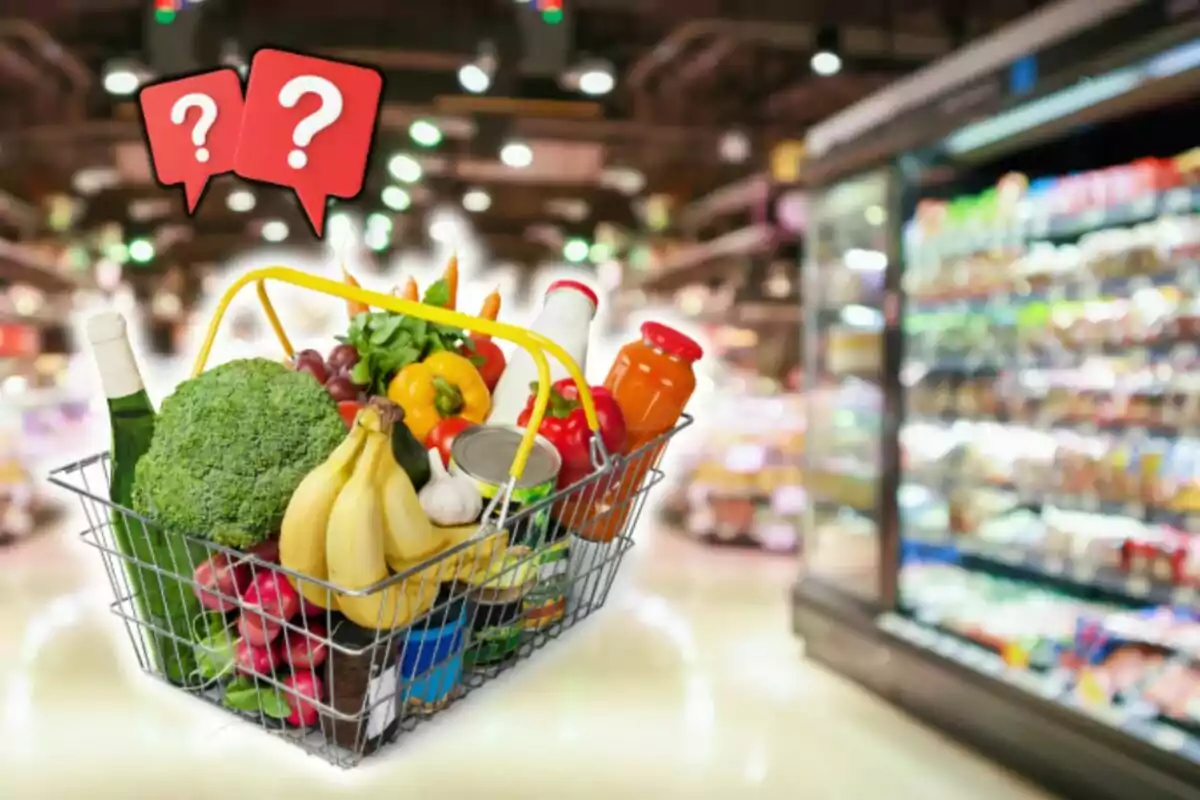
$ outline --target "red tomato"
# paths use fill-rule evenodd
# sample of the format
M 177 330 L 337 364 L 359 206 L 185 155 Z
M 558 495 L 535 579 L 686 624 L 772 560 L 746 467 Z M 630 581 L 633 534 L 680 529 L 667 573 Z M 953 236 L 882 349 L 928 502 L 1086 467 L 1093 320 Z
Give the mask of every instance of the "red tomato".
M 457 435 L 468 428 L 473 427 L 475 423 L 460 417 L 452 417 L 441 420 L 428 434 L 424 443 L 426 450 L 436 448 L 441 456 L 444 465 L 448 467 L 450 461 L 452 444 Z
M 342 401 L 337 403 L 339 412 L 348 429 L 352 427 L 359 412 L 362 408 L 363 404 L 357 401 Z
M 490 391 L 493 391 L 506 367 L 506 359 L 500 347 L 489 337 L 478 334 L 471 334 L 469 338 L 473 348 L 469 345 L 464 348 L 464 354 L 473 361 L 477 369 Z

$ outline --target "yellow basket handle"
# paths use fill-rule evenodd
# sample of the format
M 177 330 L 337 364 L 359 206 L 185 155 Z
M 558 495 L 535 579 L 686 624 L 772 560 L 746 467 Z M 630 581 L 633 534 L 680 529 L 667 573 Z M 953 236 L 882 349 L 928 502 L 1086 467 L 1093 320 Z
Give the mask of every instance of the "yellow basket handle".
M 533 360 L 539 376 L 534 407 L 510 469 L 510 477 L 518 481 L 524 471 L 549 402 L 551 381 L 546 352 L 562 364 L 579 390 L 579 396 L 590 430 L 599 433 L 599 423 L 593 398 L 581 369 L 563 348 L 545 336 L 514 326 L 376 292 L 282 266 L 272 266 L 246 272 L 227 289 L 213 314 L 202 346 L 194 362 L 192 378 L 204 371 L 222 320 L 232 300 L 243 287 L 255 282 L 258 297 L 270 324 L 288 357 L 294 356 L 294 349 L 266 292 L 265 281 L 273 280 L 393 312 L 419 318 L 438 324 L 456 327 L 513 342 L 527 351 Z

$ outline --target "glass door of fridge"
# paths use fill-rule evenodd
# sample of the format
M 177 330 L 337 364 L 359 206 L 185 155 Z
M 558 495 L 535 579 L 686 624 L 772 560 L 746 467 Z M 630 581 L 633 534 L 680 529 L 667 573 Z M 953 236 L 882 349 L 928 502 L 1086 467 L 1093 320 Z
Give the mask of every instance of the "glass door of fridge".
M 838 183 L 816 194 L 815 215 L 809 232 L 805 276 L 805 387 L 808 406 L 804 479 L 811 499 L 804 545 L 804 575 L 872 607 L 882 601 L 880 521 L 879 506 L 883 404 L 882 394 L 885 275 L 888 259 L 887 206 L 890 174 L 885 169 Z

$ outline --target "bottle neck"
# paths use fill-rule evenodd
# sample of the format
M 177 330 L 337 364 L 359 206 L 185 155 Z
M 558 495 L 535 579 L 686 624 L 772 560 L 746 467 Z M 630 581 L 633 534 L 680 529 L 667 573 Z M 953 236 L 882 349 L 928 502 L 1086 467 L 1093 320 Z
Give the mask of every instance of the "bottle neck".
M 99 370 L 102 388 L 107 399 L 114 400 L 134 395 L 144 390 L 144 384 L 130 343 L 127 336 L 91 344 Z
M 543 315 L 572 320 L 590 322 L 593 318 L 596 310 L 588 298 L 579 292 L 566 289 L 560 289 L 550 293 L 545 299 L 543 306 Z

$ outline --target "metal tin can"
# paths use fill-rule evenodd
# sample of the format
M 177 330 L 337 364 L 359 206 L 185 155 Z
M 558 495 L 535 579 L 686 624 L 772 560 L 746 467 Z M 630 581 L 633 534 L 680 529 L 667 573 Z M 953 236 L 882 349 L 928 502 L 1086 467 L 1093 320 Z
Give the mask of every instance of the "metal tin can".
M 476 426 L 463 431 L 455 438 L 451 451 L 451 466 L 475 481 L 486 504 L 503 490 L 509 479 L 509 472 L 524 434 L 522 429 L 506 426 Z M 535 440 L 523 474 L 514 487 L 508 514 L 510 519 L 522 508 L 542 502 L 553 494 L 561 467 L 561 457 L 552 444 L 539 435 Z M 512 543 L 537 548 L 542 545 L 549 528 L 550 508 L 547 504 L 530 518 L 508 527 Z
M 540 630 L 562 619 L 565 613 L 567 591 L 570 580 L 568 573 L 568 554 L 569 544 L 567 538 L 560 538 L 537 549 L 533 555 L 533 563 L 536 568 L 536 583 L 524 598 L 524 627 L 528 630 Z

